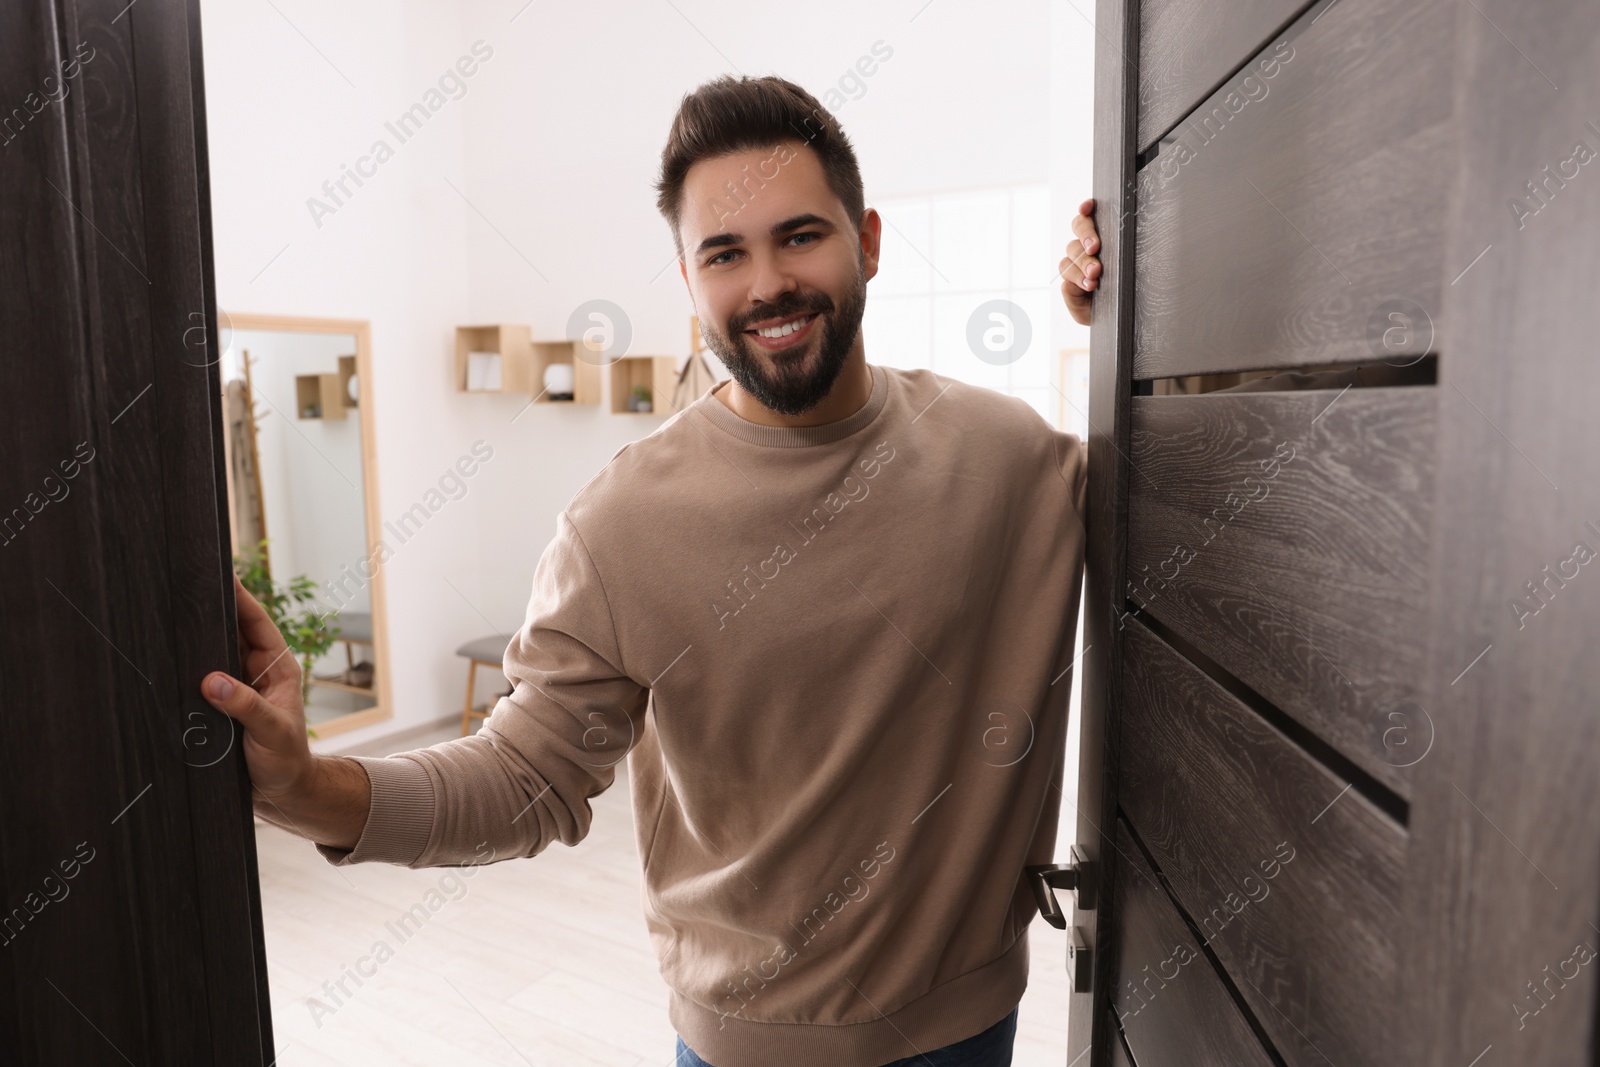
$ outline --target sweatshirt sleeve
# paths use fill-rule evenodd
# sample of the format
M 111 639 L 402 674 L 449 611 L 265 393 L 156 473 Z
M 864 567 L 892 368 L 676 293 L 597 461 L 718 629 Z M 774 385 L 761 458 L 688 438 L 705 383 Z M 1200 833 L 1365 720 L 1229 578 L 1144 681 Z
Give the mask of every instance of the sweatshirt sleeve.
M 1058 470 L 1069 489 L 1075 509 L 1081 520 L 1085 520 L 1087 476 L 1087 442 L 1078 435 L 1057 430 L 1053 431 Z
M 639 738 L 650 690 L 627 674 L 621 659 L 606 589 L 579 532 L 564 511 L 558 518 L 557 533 L 538 561 L 524 623 L 508 645 L 502 668 L 514 691 L 500 699 L 476 734 L 383 758 L 355 757 L 369 776 L 372 797 L 369 816 L 354 850 L 317 845 L 324 858 L 336 866 L 375 861 L 415 868 L 464 865 L 537 855 L 556 839 L 571 847 L 587 835 L 593 818 L 589 800 L 614 784 L 615 768 Z

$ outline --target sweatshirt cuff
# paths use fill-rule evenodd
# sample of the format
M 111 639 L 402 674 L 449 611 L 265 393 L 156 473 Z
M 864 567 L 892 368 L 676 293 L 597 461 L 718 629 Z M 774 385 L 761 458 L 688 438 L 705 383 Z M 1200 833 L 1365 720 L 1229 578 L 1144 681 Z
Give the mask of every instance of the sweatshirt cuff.
M 424 851 L 432 831 L 434 816 L 434 790 L 428 771 L 420 761 L 401 756 L 379 757 L 350 757 L 361 765 L 370 780 L 371 796 L 369 815 L 354 850 L 319 844 L 315 847 L 331 865 L 342 866 L 371 861 L 410 866 Z

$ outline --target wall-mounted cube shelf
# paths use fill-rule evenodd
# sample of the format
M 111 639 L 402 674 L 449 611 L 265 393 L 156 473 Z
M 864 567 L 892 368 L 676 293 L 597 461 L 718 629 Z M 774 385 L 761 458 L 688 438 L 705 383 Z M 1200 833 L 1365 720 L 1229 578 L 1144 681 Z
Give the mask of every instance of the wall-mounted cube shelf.
M 582 341 L 532 341 L 532 370 L 533 386 L 536 402 L 547 403 L 599 404 L 601 400 L 602 376 L 600 363 L 590 361 L 599 358 L 580 351 L 583 345 Z M 574 386 L 572 400 L 553 401 L 544 391 L 544 376 L 546 368 L 553 363 L 571 364 L 574 369 Z
M 648 414 L 669 415 L 674 413 L 672 405 L 677 385 L 677 356 L 625 356 L 611 364 L 611 411 L 616 414 L 636 414 L 628 407 L 634 386 L 643 386 L 651 391 L 652 410 Z
M 540 403 L 599 404 L 601 391 L 600 366 L 578 357 L 578 341 L 532 341 L 530 326 L 511 324 L 456 327 L 455 387 L 460 391 L 515 393 L 533 396 Z M 553 362 L 573 365 L 574 388 L 572 400 L 552 401 L 545 392 L 544 371 Z M 498 355 L 498 386 L 493 388 L 470 388 L 469 381 L 471 354 L 477 352 Z
M 455 374 L 457 391 L 480 391 L 518 393 L 529 393 L 532 380 L 529 374 L 531 362 L 530 327 L 523 325 L 457 326 L 455 340 Z M 498 385 L 492 389 L 469 384 L 470 352 L 498 355 Z
M 296 403 L 296 416 L 300 419 L 343 419 L 347 417 L 347 405 L 340 374 L 334 373 L 297 375 L 295 379 Z

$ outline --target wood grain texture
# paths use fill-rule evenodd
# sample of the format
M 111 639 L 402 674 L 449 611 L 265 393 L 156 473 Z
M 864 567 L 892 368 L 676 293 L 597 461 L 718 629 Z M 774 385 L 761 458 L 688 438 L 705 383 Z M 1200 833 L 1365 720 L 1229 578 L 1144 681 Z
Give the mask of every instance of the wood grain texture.
M 1116 812 L 1116 723 L 1119 712 L 1122 591 L 1125 583 L 1128 413 L 1132 364 L 1134 173 L 1133 127 L 1136 99 L 1137 11 L 1134 0 L 1097 0 L 1096 19 L 1093 185 L 1103 267 L 1094 302 L 1090 339 L 1091 358 L 1087 463 L 1083 678 L 1080 705 L 1080 764 L 1076 804 L 1077 840 L 1091 861 L 1101 862 L 1101 906 L 1078 917 L 1096 969 L 1091 990 L 1070 997 L 1068 1061 L 1079 1067 L 1106 1067 L 1117 1038 L 1106 996 L 1116 977 L 1114 954 L 1101 948 L 1110 944 L 1110 908 L 1105 904 L 1119 875 L 1110 843 L 1101 828 L 1110 829 Z
M 1192 1067 L 1272 1067 L 1273 1062 L 1234 1001 L 1191 929 L 1185 924 L 1124 825 L 1120 820 L 1116 836 L 1118 861 L 1122 866 L 1114 905 L 1117 947 L 1122 980 L 1112 995 L 1122 1034 L 1136 1061 L 1155 1067 L 1182 1064 Z
M 1426 676 L 1440 729 L 1436 752 L 1419 766 L 1412 807 L 1401 987 L 1410 1040 L 1394 1061 L 1433 1067 L 1504 1064 L 1579 1067 L 1600 1058 L 1596 1011 L 1600 962 L 1600 899 L 1600 562 L 1576 544 L 1600 553 L 1600 361 L 1595 358 L 1600 328 L 1600 161 L 1572 163 L 1578 142 L 1600 154 L 1600 9 L 1590 4 L 1476 0 L 1461 8 L 1462 52 L 1456 83 L 1464 124 L 1445 269 L 1448 334 L 1440 369 L 1440 455 L 1429 633 L 1434 637 Z M 1529 181 L 1544 183 L 1542 201 L 1528 194 Z
M 1260 51 L 1302 6 L 1301 0 L 1236 0 L 1228 4 L 1207 3 L 1203 0 L 1142 0 L 1140 11 L 1138 148 L 1141 153 L 1228 78 L 1243 59 Z
M 1210 658 L 1403 796 L 1409 795 L 1409 766 L 1422 758 L 1432 738 L 1431 721 L 1418 703 L 1427 603 L 1427 550 L 1432 514 L 1436 392 L 1432 387 L 1139 397 L 1133 399 L 1129 507 L 1128 596 Z
M 1207 101 L 1175 131 L 1175 141 L 1139 171 L 1134 376 L 1140 379 L 1362 360 L 1426 352 L 1430 335 L 1444 326 L 1440 311 L 1442 247 L 1453 138 L 1451 77 L 1455 0 L 1340 0 L 1292 39 L 1275 75 L 1253 96 L 1222 94 Z M 1385 337 L 1391 302 L 1406 301 L 1412 322 Z
M 24 926 L 9 929 L 0 974 L 0 1057 L 11 1063 L 267 1063 L 274 1057 L 253 845 L 250 790 L 234 724 L 199 695 L 199 681 L 209 669 L 239 670 L 219 443 L 220 404 L 206 197 L 197 4 L 189 0 L 144 5 L 21 2 L 0 8 L 0 98 L 19 101 L 54 84 L 60 93 L 20 128 L 8 128 L 0 181 L 5 245 L 28 255 L 0 257 L 0 331 L 7 351 L 32 356 L 4 361 L 0 497 L 13 523 L 0 556 L 0 612 L 9 622 L 0 668 L 0 810 L 25 816 L 25 831 L 0 833 L 0 869 L 7 907 L 51 897 Z
M 1365 799 L 1165 645 L 1140 622 L 1127 623 L 1122 752 L 1139 754 L 1119 767 L 1119 796 L 1123 811 L 1285 1061 L 1292 1065 L 1394 1063 L 1397 922 L 1405 833 Z

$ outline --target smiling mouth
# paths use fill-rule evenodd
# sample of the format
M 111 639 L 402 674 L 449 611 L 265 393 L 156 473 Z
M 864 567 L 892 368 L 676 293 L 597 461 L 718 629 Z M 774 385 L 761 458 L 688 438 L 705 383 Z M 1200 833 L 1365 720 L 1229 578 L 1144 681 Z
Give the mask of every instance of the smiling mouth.
M 762 348 L 769 350 L 776 350 L 796 345 L 808 337 L 812 326 L 820 313 L 810 312 L 788 320 L 775 327 L 759 330 L 744 330 L 745 334 L 755 339 Z

